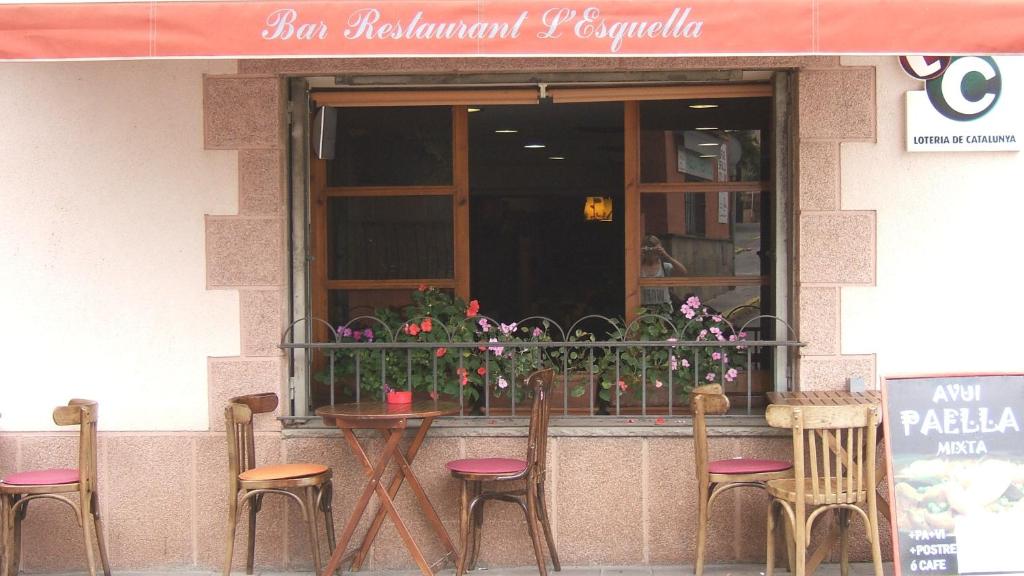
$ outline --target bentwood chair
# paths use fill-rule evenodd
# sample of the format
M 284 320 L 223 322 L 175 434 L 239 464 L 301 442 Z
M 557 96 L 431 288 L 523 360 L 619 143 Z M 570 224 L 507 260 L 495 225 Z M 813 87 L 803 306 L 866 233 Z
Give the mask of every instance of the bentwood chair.
M 728 490 L 741 487 L 752 487 L 764 489 L 767 481 L 792 477 L 792 464 L 786 461 L 746 458 L 736 458 L 709 462 L 706 416 L 710 414 L 723 414 L 728 411 L 730 403 L 720 384 L 710 384 L 692 389 L 690 402 L 693 415 L 694 448 L 698 486 L 698 520 L 694 571 L 697 576 L 702 576 L 704 567 L 710 508 L 718 496 Z
M 60 426 L 79 425 L 79 448 L 78 467 L 28 471 L 8 475 L 0 481 L 0 498 L 2 502 L 4 557 L 2 576 L 15 576 L 19 571 L 22 523 L 26 516 L 29 503 L 33 500 L 47 498 L 63 502 L 73 509 L 77 523 L 82 528 L 90 575 L 96 576 L 94 542 L 98 550 L 104 574 L 109 576 L 110 572 L 98 502 L 96 451 L 96 431 L 98 408 L 96 401 L 73 399 L 65 406 L 60 406 L 53 411 L 54 422 Z M 77 504 L 68 496 L 78 493 Z
M 454 478 L 462 480 L 460 526 L 461 548 L 455 575 L 462 576 L 466 570 L 475 568 L 479 550 L 485 500 L 497 500 L 518 504 L 524 512 L 540 575 L 547 576 L 546 560 L 539 534 L 542 529 L 555 572 L 561 569 L 546 508 L 544 484 L 545 478 L 547 435 L 550 412 L 550 397 L 554 371 L 547 369 L 532 373 L 525 384 L 534 391 L 525 460 L 502 458 L 481 458 L 450 461 L 446 466 Z M 490 488 L 484 492 L 483 484 L 525 480 L 525 486 L 517 488 Z
M 229 576 L 231 568 L 235 535 L 241 504 L 249 503 L 246 573 L 253 574 L 255 550 L 256 516 L 262 505 L 263 497 L 268 494 L 282 494 L 298 503 L 308 530 L 314 565 L 317 573 L 322 569 L 317 526 L 317 512 L 323 514 L 330 550 L 336 545 L 331 503 L 332 497 L 332 471 L 325 465 L 298 463 L 262 466 L 256 467 L 255 444 L 253 429 L 253 415 L 272 412 L 278 407 L 278 396 L 273 393 L 262 393 L 232 398 L 225 410 L 229 465 L 229 505 L 224 576 Z
M 807 568 L 807 550 L 814 522 L 830 509 L 835 511 L 839 529 L 840 549 L 840 571 L 843 576 L 848 574 L 848 536 L 851 511 L 863 517 L 871 547 L 875 576 L 882 576 L 882 570 L 876 495 L 875 449 L 878 418 L 877 405 L 811 406 L 769 405 L 766 417 L 771 427 L 792 429 L 795 478 L 768 481 L 768 489 L 773 505 L 785 510 L 784 521 L 790 523 L 795 547 L 795 576 L 804 576 Z M 773 548 L 772 535 L 774 515 L 768 514 L 767 576 L 773 573 Z

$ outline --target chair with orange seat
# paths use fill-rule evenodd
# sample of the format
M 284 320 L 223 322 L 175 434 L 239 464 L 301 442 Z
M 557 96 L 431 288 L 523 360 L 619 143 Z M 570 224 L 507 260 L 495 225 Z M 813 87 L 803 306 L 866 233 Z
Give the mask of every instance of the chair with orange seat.
M 725 491 L 741 487 L 752 487 L 765 489 L 767 480 L 791 478 L 793 474 L 792 464 L 786 461 L 746 458 L 740 457 L 709 462 L 706 415 L 713 414 L 725 414 L 731 404 L 718 383 L 698 387 L 691 391 L 690 401 L 693 418 L 694 451 L 698 484 L 698 520 L 694 571 L 697 576 L 702 576 L 709 520 L 709 509 L 717 497 Z
M 332 497 L 332 472 L 326 465 L 302 463 L 256 466 L 253 415 L 272 412 L 278 407 L 278 396 L 273 393 L 262 393 L 232 398 L 225 410 L 229 465 L 229 503 L 226 557 L 223 572 L 227 576 L 231 569 L 235 534 L 241 505 L 245 503 L 249 504 L 246 573 L 253 574 L 255 550 L 256 518 L 266 494 L 282 494 L 297 501 L 307 524 L 315 569 L 320 573 L 321 563 L 317 524 L 318 510 L 323 514 L 330 549 L 335 547 L 335 537 L 331 503 Z
M 498 500 L 518 504 L 526 516 L 528 532 L 531 538 L 539 572 L 543 576 L 547 574 L 546 561 L 539 535 L 542 529 L 555 572 L 561 569 L 546 508 L 544 484 L 545 477 L 547 434 L 550 411 L 550 396 L 554 372 L 551 368 L 534 372 L 527 377 L 526 386 L 534 392 L 528 434 L 526 459 L 490 458 L 465 459 L 448 462 L 446 465 L 453 477 L 462 481 L 460 526 L 461 548 L 455 574 L 459 576 L 475 566 L 480 544 L 480 533 L 483 521 L 483 505 L 488 500 Z M 500 488 L 483 491 L 483 484 L 514 481 L 525 480 L 525 487 L 504 489 Z
M 95 401 L 74 399 L 65 406 L 60 406 L 53 411 L 54 422 L 61 426 L 79 425 L 79 448 L 78 467 L 29 471 L 11 474 L 0 480 L 0 498 L 2 502 L 4 557 L 2 575 L 14 576 L 19 572 L 22 522 L 26 516 L 29 503 L 37 499 L 52 499 L 65 503 L 74 510 L 76 521 L 82 527 L 90 575 L 95 576 L 96 572 L 93 538 L 98 550 L 104 574 L 109 576 L 110 572 L 98 502 L 96 454 L 96 427 L 99 407 Z M 68 497 L 74 493 L 79 495 L 77 504 Z

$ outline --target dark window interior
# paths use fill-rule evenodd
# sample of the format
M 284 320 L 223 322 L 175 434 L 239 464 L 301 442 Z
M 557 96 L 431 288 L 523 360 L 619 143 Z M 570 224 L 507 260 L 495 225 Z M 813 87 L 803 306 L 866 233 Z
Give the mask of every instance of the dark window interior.
M 507 322 L 537 314 L 549 317 L 566 327 L 587 314 L 624 315 L 623 138 L 623 104 L 619 102 L 602 103 L 485 107 L 469 115 L 471 297 L 479 299 L 483 312 Z M 613 209 L 611 221 L 587 220 L 584 210 L 588 197 L 611 198 Z M 541 148 L 526 148 L 532 144 L 545 146 Z

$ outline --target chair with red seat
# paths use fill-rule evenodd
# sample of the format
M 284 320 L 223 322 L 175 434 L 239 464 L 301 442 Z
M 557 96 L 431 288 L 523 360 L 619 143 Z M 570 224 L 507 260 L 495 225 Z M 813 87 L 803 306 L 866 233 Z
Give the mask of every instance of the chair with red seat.
M 729 398 L 723 394 L 721 385 L 710 384 L 693 389 L 690 401 L 693 416 L 693 431 L 695 450 L 696 471 L 698 483 L 698 520 L 694 571 L 697 576 L 702 576 L 709 519 L 709 509 L 716 498 L 724 491 L 740 487 L 753 487 L 765 489 L 767 480 L 793 477 L 792 462 L 785 461 L 745 458 L 736 458 L 709 462 L 708 449 L 706 415 L 713 414 L 725 414 L 729 408 Z
M 488 500 L 497 500 L 519 504 L 526 517 L 528 531 L 532 541 L 539 572 L 543 576 L 547 575 L 546 560 L 539 534 L 542 529 L 555 572 L 561 569 L 546 509 L 544 483 L 545 479 L 547 434 L 550 411 L 550 395 L 554 372 L 551 368 L 532 373 L 527 379 L 526 386 L 534 392 L 528 435 L 526 459 L 494 458 L 465 459 L 448 462 L 446 466 L 454 478 L 462 480 L 460 525 L 461 549 L 455 575 L 462 576 L 466 569 L 474 568 L 479 553 L 484 504 Z M 525 480 L 526 486 L 506 488 L 494 488 L 484 491 L 482 485 Z
M 253 574 L 255 550 L 256 518 L 266 494 L 281 494 L 295 500 L 299 505 L 308 529 L 315 569 L 320 573 L 321 563 L 317 524 L 318 510 L 323 514 L 330 550 L 336 545 L 331 503 L 332 497 L 332 470 L 325 465 L 302 463 L 256 466 L 253 415 L 275 411 L 278 405 L 278 396 L 273 393 L 262 393 L 232 398 L 225 410 L 229 465 L 229 503 L 226 557 L 223 572 L 225 576 L 230 574 L 235 536 L 241 504 L 249 504 L 246 574 Z
M 0 481 L 0 496 L 2 500 L 3 538 L 5 553 L 2 572 L 3 576 L 14 576 L 19 572 L 22 522 L 26 516 L 29 503 L 37 499 L 52 499 L 65 503 L 74 510 L 76 521 L 83 530 L 84 541 L 90 574 L 96 575 L 94 543 L 98 549 L 104 574 L 109 576 L 110 572 L 98 502 L 96 454 L 96 426 L 98 415 L 98 406 L 95 401 L 74 399 L 65 406 L 60 406 L 53 411 L 54 422 L 61 426 L 79 425 L 79 450 L 78 467 L 28 471 L 8 475 Z M 78 504 L 68 497 L 73 493 L 78 493 Z

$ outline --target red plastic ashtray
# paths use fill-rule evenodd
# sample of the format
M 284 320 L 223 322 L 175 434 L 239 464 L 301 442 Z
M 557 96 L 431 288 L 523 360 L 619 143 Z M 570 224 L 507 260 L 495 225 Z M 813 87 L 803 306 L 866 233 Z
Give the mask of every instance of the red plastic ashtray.
M 412 401 L 412 391 L 389 391 L 386 397 L 387 403 L 394 404 L 410 404 Z

